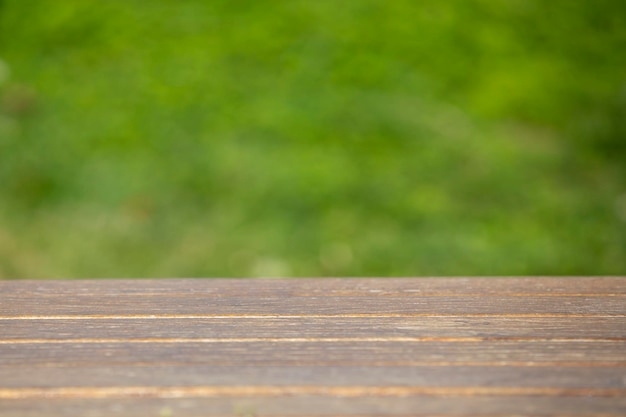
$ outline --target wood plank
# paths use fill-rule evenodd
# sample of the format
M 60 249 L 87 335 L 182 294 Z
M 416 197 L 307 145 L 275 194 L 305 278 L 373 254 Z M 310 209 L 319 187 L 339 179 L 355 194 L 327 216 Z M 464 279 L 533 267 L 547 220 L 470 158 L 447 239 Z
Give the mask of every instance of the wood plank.
M 588 296 L 599 295 L 626 295 L 626 277 L 485 277 L 455 278 L 438 277 L 413 279 L 407 278 L 366 278 L 280 279 L 170 279 L 148 280 L 137 279 L 79 280 L 38 280 L 0 281 L 0 293 L 25 296 L 92 295 L 100 296 L 111 295 L 152 295 L 209 294 L 225 296 L 319 296 L 429 296 L 478 295 L 483 296 L 496 295 L 543 296 L 582 295 Z
M 391 387 L 456 388 L 485 387 L 510 389 L 521 388 L 551 389 L 592 389 L 609 392 L 616 389 L 626 395 L 626 364 L 622 367 L 564 367 L 551 365 L 546 367 L 500 366 L 397 366 L 375 367 L 350 366 L 288 366 L 186 365 L 157 365 L 153 366 L 106 366 L 102 365 L 67 367 L 12 366 L 0 367 L 0 380 L 4 381 L 0 390 L 0 400 L 7 389 L 27 388 L 100 387 L 230 387 L 253 386 L 287 387 L 301 385 L 305 380 L 308 387 Z
M 559 317 L 379 317 L 241 317 L 161 318 L 109 318 L 73 320 L 69 319 L 58 319 L 0 320 L 0 327 L 3 333 L 0 342 L 24 339 L 76 339 L 105 337 L 114 339 L 133 338 L 237 338 L 248 337 L 265 338 L 374 337 L 433 337 L 445 338 L 478 337 L 494 339 L 523 338 L 561 339 L 566 338 L 626 339 L 626 317 L 579 317 L 575 319 Z
M 308 297 L 257 296 L 253 292 L 247 297 L 217 297 L 209 295 L 190 294 L 176 297 L 171 295 L 147 295 L 139 297 L 131 295 L 92 296 L 78 295 L 50 298 L 4 295 L 0 311 L 0 317 L 85 316 L 138 316 L 145 317 L 155 315 L 182 316 L 215 316 L 259 315 L 280 316 L 335 316 L 350 315 L 369 316 L 392 315 L 445 315 L 462 316 L 483 315 L 512 316 L 608 316 L 613 315 L 626 316 L 626 299 L 619 297 L 564 296 L 559 298 L 539 296 L 533 297 L 497 296 L 485 297 L 473 295 L 461 296 L 422 297 L 418 295 L 392 298 L 376 296 L 365 297 Z
M 228 416 L 245 417 L 264 416 L 355 417 L 374 416 L 455 417 L 538 416 L 578 417 L 589 416 L 623 417 L 626 406 L 626 398 L 513 396 L 444 396 L 375 397 L 352 398 L 311 395 L 273 398 L 254 397 L 206 398 L 123 398 L 113 401 L 109 399 L 50 399 L 45 401 L 45 415 L 71 417 L 173 417 Z M 42 413 L 42 403 L 29 399 L 0 402 L 0 414 L 4 417 L 40 417 Z
M 49 341 L 0 344 L 0 366 L 12 365 L 81 366 L 91 365 L 130 366 L 135 364 L 174 365 L 194 364 L 251 366 L 255 365 L 326 366 L 410 366 L 414 364 L 445 363 L 476 363 L 480 364 L 503 363 L 558 363 L 590 365 L 597 363 L 622 363 L 626 361 L 626 341 L 480 341 L 447 340 L 421 341 L 397 339 L 380 340 L 331 338 L 327 339 L 274 339 L 258 340 L 242 339 L 238 340 L 217 338 L 202 340 L 156 340 L 146 339 L 114 341 L 99 339 L 84 341 Z

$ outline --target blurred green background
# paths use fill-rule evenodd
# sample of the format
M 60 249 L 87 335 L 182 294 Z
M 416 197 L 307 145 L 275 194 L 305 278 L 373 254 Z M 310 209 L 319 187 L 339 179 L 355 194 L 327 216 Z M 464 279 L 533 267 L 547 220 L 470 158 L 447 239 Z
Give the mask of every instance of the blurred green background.
M 344 0 L 274 0 L 270 1 L 204 0 L 0 0 L 0 278 L 322 276 L 585 274 L 626 274 L 626 2 L 619 0 Z

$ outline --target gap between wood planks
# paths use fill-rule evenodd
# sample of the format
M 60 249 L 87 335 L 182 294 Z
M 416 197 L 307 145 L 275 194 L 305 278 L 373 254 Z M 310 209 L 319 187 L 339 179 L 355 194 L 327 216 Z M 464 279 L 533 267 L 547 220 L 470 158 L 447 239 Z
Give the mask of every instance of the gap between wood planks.
M 619 397 L 626 396 L 626 389 L 616 388 L 562 388 L 540 387 L 421 387 L 399 386 L 374 387 L 368 386 L 340 386 L 336 387 L 312 386 L 224 386 L 158 387 L 141 386 L 139 387 L 75 387 L 53 388 L 16 388 L 0 389 L 0 399 L 44 399 L 96 398 L 103 399 L 126 398 L 168 398 L 219 397 L 276 397 L 298 395 L 315 395 L 339 397 L 372 397 L 445 396 L 526 396 L 575 397 Z
M 251 315 L 243 314 L 139 314 L 117 315 L 104 314 L 98 315 L 51 315 L 47 316 L 39 315 L 5 316 L 0 316 L 0 320 L 79 320 L 102 319 L 209 319 L 238 319 L 297 318 L 395 318 L 428 317 L 463 318 L 467 317 L 496 318 L 617 318 L 626 318 L 626 314 L 580 313 L 571 314 L 565 313 L 506 313 L 502 314 L 484 313 L 452 314 L 430 313 L 358 313 L 336 314 L 255 314 Z
M 591 368 L 619 368 L 626 367 L 626 362 L 610 361 L 587 362 L 573 361 L 565 362 L 547 361 L 543 362 L 523 361 L 511 361 L 501 360 L 492 362 L 484 361 L 395 361 L 363 361 L 343 362 L 342 366 L 375 367 L 490 367 L 527 367 L 552 368 L 556 367 Z M 253 366 L 266 368 L 275 366 L 288 367 L 308 367 L 317 366 L 326 367 L 338 366 L 334 363 L 318 361 L 309 361 L 305 363 L 297 363 L 286 365 L 282 362 L 274 361 L 269 361 Z M 185 366 L 187 362 L 173 362 L 162 361 L 158 362 L 125 362 L 123 366 L 130 367 L 170 367 Z M 75 367 L 86 368 L 103 365 L 99 363 L 86 363 L 48 363 L 34 365 L 43 368 L 68 368 Z M 239 366 L 240 362 L 221 361 L 208 366 L 234 367 Z M 23 367 L 23 364 L 9 364 L 2 367 Z
M 189 343 L 251 343 L 260 342 L 283 343 L 295 343 L 318 342 L 322 343 L 361 342 L 389 342 L 393 343 L 416 342 L 442 342 L 459 343 L 473 342 L 478 343 L 491 341 L 534 342 L 613 342 L 626 341 L 626 337 L 578 338 L 569 338 L 557 337 L 553 338 L 539 337 L 527 337 L 490 336 L 486 337 L 346 337 L 342 338 L 338 337 L 282 337 L 221 338 L 84 338 L 62 339 L 22 339 L 0 340 L 0 344 L 73 344 L 122 343 L 136 344 L 157 343 L 166 344 Z

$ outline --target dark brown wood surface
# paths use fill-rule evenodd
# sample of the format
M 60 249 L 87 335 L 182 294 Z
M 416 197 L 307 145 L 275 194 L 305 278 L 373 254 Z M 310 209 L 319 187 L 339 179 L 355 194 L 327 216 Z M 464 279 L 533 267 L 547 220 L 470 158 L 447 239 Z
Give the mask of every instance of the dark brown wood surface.
M 205 279 L 37 281 L 0 281 L 0 416 L 246 416 L 610 416 L 626 416 L 626 277 L 530 278 L 461 278 L 234 280 Z

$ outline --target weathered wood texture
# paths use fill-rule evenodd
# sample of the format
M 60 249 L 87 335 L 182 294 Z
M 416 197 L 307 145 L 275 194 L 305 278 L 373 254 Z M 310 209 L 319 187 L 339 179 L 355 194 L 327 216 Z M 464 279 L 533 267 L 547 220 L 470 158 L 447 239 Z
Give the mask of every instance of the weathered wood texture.
M 295 280 L 101 280 L 79 281 L 0 281 L 0 416 L 273 416 L 561 416 L 626 416 L 626 278 L 542 278 L 299 279 Z

